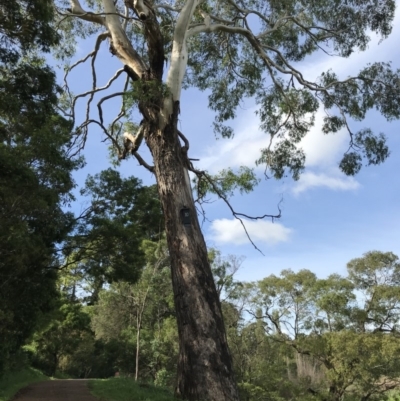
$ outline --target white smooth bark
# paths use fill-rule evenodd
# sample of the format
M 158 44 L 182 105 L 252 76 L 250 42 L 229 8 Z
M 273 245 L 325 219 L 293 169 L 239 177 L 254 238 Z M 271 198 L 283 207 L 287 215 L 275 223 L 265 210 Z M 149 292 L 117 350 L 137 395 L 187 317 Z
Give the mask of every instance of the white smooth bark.
M 199 0 L 188 0 L 179 15 L 175 28 L 171 56 L 171 63 L 167 77 L 167 84 L 172 94 L 174 102 L 175 101 L 179 100 L 182 84 L 183 77 L 187 66 L 187 56 L 188 54 L 186 44 L 186 37 L 188 28 L 195 9 L 199 3 Z
M 251 34 L 252 36 L 252 32 L 245 28 L 240 27 L 228 26 L 224 24 L 212 24 L 208 23 L 210 24 L 199 25 L 192 28 L 187 32 L 187 38 L 200 33 L 210 33 L 218 31 L 222 31 L 234 34 L 238 34 L 247 35 Z
M 160 121 L 160 131 L 164 128 L 168 121 L 173 109 L 173 102 L 180 100 L 183 78 L 186 70 L 188 59 L 188 54 L 186 41 L 188 29 L 194 12 L 196 8 L 201 2 L 203 0 L 187 0 L 178 17 L 174 33 L 173 44 L 171 54 L 171 61 L 167 76 L 166 83 L 171 93 L 169 98 L 164 100 L 164 107 L 162 113 L 162 121 Z
M 135 73 L 140 77 L 146 72 L 146 65 L 134 49 L 125 32 L 122 26 L 113 0 L 103 0 L 103 4 L 105 15 L 105 24 L 111 36 L 113 46 L 117 53 L 117 57 L 125 64 L 132 68 Z
M 148 8 L 144 3 L 143 0 L 134 0 L 134 7 L 136 10 L 140 18 L 143 19 L 148 18 L 150 12 Z
M 70 0 L 72 14 L 79 16 L 82 19 L 90 22 L 94 22 L 103 25 L 105 25 L 105 18 L 103 17 L 90 12 L 85 11 L 82 7 L 79 1 L 80 0 Z

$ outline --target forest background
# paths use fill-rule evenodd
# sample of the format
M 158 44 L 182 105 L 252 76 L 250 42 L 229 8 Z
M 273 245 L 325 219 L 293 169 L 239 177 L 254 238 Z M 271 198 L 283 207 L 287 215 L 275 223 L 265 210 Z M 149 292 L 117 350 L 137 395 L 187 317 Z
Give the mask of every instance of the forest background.
M 107 165 L 97 162 L 108 158 L 93 136 L 88 139 L 92 150 L 85 154 L 88 170 L 76 170 L 83 164 L 77 157 L 72 161 L 66 151 L 71 126 L 57 114 L 55 78 L 33 54 L 21 58 L 14 50 L 15 40 L 21 40 L 21 48 L 31 45 L 31 34 L 37 40 L 44 28 L 27 30 L 25 37 L 11 25 L 2 28 L 11 39 L 2 49 L 2 141 L 2 198 L 2 339 L 2 360 L 7 370 L 18 351 L 51 376 L 57 370 L 76 377 L 109 377 L 117 371 L 163 386 L 173 387 L 178 344 L 168 266 L 168 254 L 162 232 L 162 219 L 154 187 L 147 187 L 131 176 L 133 168 L 122 165 L 123 174 L 110 170 L 99 173 Z M 345 142 L 338 133 L 325 149 L 318 141 L 305 145 L 313 171 L 295 183 L 288 180 L 278 186 L 269 181 L 271 200 L 263 186 L 235 205 L 242 209 L 250 201 L 259 210 L 275 207 L 284 193 L 284 221 L 278 222 L 249 223 L 249 232 L 268 256 L 244 260 L 239 256 L 223 256 L 210 247 L 210 258 L 223 306 L 226 328 L 243 399 L 283 399 L 333 396 L 360 399 L 379 397 L 397 385 L 399 348 L 396 337 L 382 334 L 397 332 L 399 268 L 395 255 L 388 253 L 370 253 L 348 265 L 348 274 L 344 270 L 345 263 L 371 249 L 397 250 L 394 241 L 399 226 L 395 208 L 399 185 L 395 178 L 398 144 L 394 135 L 388 135 L 392 158 L 377 171 L 365 170 L 355 180 L 337 176 L 331 170 Z M 251 244 L 244 245 L 243 234 L 226 214 L 224 220 L 212 217 L 224 214 L 212 203 L 207 210 L 210 243 L 229 253 L 240 245 L 250 254 Z M 221 140 L 210 150 L 206 136 L 210 123 L 203 117 L 189 136 L 193 147 L 198 150 L 203 168 L 216 169 L 228 150 Z M 229 146 L 229 160 L 239 160 L 241 156 L 257 158 L 246 140 L 250 119 L 246 113 L 238 119 L 237 136 Z M 182 127 L 186 119 L 194 122 L 202 97 L 187 92 L 193 110 L 182 110 Z M 78 187 L 84 191 L 73 208 L 75 215 L 67 213 L 74 187 L 71 174 L 74 169 Z M 373 40 L 370 56 L 386 58 L 391 52 Z M 63 252 L 74 259 L 63 258 L 63 268 L 56 274 L 60 261 L 54 252 L 61 243 Z M 371 112 L 371 123 L 390 134 L 396 122 L 385 129 L 377 116 Z M 362 60 L 353 57 L 343 70 L 347 72 Z M 43 34 L 43 48 L 51 44 L 52 37 Z M 94 175 L 83 186 L 83 178 L 89 170 Z M 290 255 L 277 263 L 277 254 Z M 17 112 L 26 110 L 24 118 Z M 318 272 L 318 277 L 305 267 Z M 323 135 L 316 130 L 311 135 Z M 339 270 L 340 275 L 328 275 Z

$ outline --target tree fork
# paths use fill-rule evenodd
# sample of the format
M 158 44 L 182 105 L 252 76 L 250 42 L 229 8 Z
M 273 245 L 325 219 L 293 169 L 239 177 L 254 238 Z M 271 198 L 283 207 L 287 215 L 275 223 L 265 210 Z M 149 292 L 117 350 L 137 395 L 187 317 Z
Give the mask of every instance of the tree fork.
M 199 224 L 192 194 L 188 172 L 186 167 L 187 163 L 178 137 L 177 122 L 179 111 L 179 102 L 175 102 L 170 121 L 161 133 L 153 131 L 145 139 L 152 153 L 159 194 L 164 214 L 167 239 L 171 262 L 171 271 L 178 327 L 180 349 L 178 363 L 178 377 L 175 395 L 191 401 L 199 400 L 216 401 L 238 401 L 239 397 L 233 371 L 232 361 L 227 342 L 220 302 L 213 278 L 208 258 L 206 245 Z M 181 224 L 181 208 L 190 209 L 191 225 Z

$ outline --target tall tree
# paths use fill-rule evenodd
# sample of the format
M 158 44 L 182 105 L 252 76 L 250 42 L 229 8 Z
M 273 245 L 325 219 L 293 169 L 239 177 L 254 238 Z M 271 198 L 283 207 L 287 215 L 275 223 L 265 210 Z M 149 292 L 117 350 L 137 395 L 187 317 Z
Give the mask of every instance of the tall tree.
M 93 38 L 93 52 L 67 68 L 67 74 L 78 65 L 91 59 L 94 86 L 76 97 L 69 91 L 70 114 L 74 117 L 78 98 L 88 97 L 86 119 L 77 129 L 83 147 L 89 125 L 95 124 L 103 130 L 121 160 L 130 155 L 155 175 L 165 219 L 165 227 L 170 255 L 180 342 L 177 394 L 189 400 L 237 400 L 238 396 L 217 291 L 214 284 L 205 244 L 198 221 L 188 172 L 192 171 L 197 177 L 198 198 L 202 199 L 208 191 L 216 193 L 226 201 L 233 188 L 250 191 L 258 181 L 250 168 L 244 166 L 237 174 L 228 168 L 215 177 L 196 169 L 188 155 L 189 142 L 177 126 L 182 88 L 189 86 L 210 90 L 209 105 L 216 113 L 215 129 L 223 136 L 230 137 L 233 131 L 223 123 L 234 117 L 242 97 L 255 97 L 262 128 L 268 136 L 265 148 L 260 149 L 259 163 L 265 163 L 274 177 L 280 178 L 288 171 L 296 180 L 304 167 L 305 155 L 297 146 L 313 124 L 315 114 L 321 103 L 327 112 L 322 129 L 325 133 L 336 132 L 343 127 L 349 130 L 350 148 L 341 161 L 340 168 L 347 174 L 357 174 L 364 160 L 367 164 L 378 164 L 385 160 L 389 152 L 383 135 L 375 135 L 368 128 L 354 133 L 351 128 L 351 119 L 363 120 L 368 110 L 375 107 L 388 119 L 400 117 L 399 73 L 392 70 L 389 64 L 377 62 L 366 67 L 355 76 L 341 80 L 333 71 L 324 71 L 316 82 L 310 81 L 294 64 L 319 50 L 347 57 L 355 51 L 365 50 L 372 30 L 384 38 L 390 34 L 395 8 L 395 0 L 308 1 L 198 0 L 177 1 L 141 0 L 92 0 L 82 4 L 79 0 L 57 1 L 61 18 L 59 26 L 65 31 L 64 47 L 58 54 L 62 56 L 69 54 L 79 36 Z M 101 43 L 109 40 L 109 52 L 121 61 L 122 66 L 104 87 L 98 87 L 95 61 Z M 95 95 L 109 88 L 123 72 L 130 78 L 123 90 L 106 95 L 99 100 L 97 119 L 89 110 Z M 122 95 L 123 103 L 120 114 L 107 126 L 103 110 L 107 100 Z M 133 105 L 139 113 L 141 121 L 132 131 L 133 124 L 127 124 L 123 136 L 123 117 L 129 116 Z M 148 164 L 138 152 L 143 139 L 150 150 L 154 165 Z M 168 60 L 168 71 L 163 70 Z
M 71 123 L 56 113 L 58 90 L 54 73 L 39 57 L 41 51 L 46 51 L 57 42 L 58 35 L 51 25 L 53 14 L 52 2 L 47 0 L 31 1 L 3 1 L 0 10 L 0 168 L 0 301 L 0 366 L 9 360 L 34 330 L 38 317 L 51 307 L 52 297 L 56 296 L 55 286 L 57 262 L 56 258 L 57 244 L 62 242 L 72 225 L 72 216 L 62 210 L 62 206 L 71 199 L 70 191 L 75 186 L 70 173 L 79 166 L 80 162 L 69 155 Z

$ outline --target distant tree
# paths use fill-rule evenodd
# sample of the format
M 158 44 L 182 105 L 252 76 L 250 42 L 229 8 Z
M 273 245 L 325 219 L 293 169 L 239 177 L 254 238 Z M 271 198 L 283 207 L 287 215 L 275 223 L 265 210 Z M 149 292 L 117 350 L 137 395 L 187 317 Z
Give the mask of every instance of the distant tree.
M 233 278 L 238 271 L 243 263 L 244 257 L 239 257 L 235 255 L 229 255 L 226 257 L 222 257 L 221 252 L 213 248 L 209 250 L 209 257 L 212 271 L 217 291 L 221 301 L 234 299 L 238 289 L 243 284 Z
M 160 370 L 166 370 L 167 364 L 161 360 L 164 349 L 162 342 L 167 341 L 163 337 L 164 331 L 169 325 L 168 319 L 172 316 L 171 300 L 171 285 L 168 279 L 169 273 L 169 259 L 164 240 L 157 243 L 145 239 L 142 245 L 147 262 L 139 280 L 134 284 L 123 282 L 114 283 L 108 288 L 100 292 L 99 301 L 94 307 L 94 312 L 92 318 L 92 326 L 98 339 L 108 341 L 117 339 L 135 345 L 134 377 L 136 381 L 140 377 L 146 379 L 150 377 L 154 380 Z M 175 355 L 167 353 L 175 360 Z
M 303 376 L 303 387 L 307 394 L 312 394 L 316 399 L 338 401 L 345 399 L 364 401 L 369 400 L 381 400 L 388 396 L 388 391 L 399 386 L 400 366 L 399 322 L 400 314 L 399 264 L 397 255 L 375 251 L 367 253 L 361 258 L 350 261 L 347 266 L 349 274 L 346 279 L 335 274 L 325 279 L 317 279 L 314 273 L 303 269 L 297 273 L 287 270 L 283 271 L 280 277 L 270 276 L 259 282 L 259 292 L 254 298 L 254 307 L 261 308 L 262 312 L 259 317 L 275 334 L 271 338 L 304 358 L 299 360 L 313 365 L 316 372 L 314 378 Z M 297 378 L 302 377 L 297 365 Z
M 192 87 L 209 91 L 209 107 L 216 112 L 215 131 L 224 137 L 233 137 L 233 130 L 224 123 L 235 117 L 239 106 L 245 97 L 255 98 L 261 129 L 268 135 L 257 162 L 266 166 L 266 175 L 281 178 L 290 173 L 296 180 L 304 169 L 305 155 L 298 145 L 313 125 L 316 112 L 321 105 L 326 113 L 321 131 L 332 134 L 343 128 L 349 131 L 349 149 L 340 161 L 340 169 L 347 175 L 357 174 L 363 163 L 375 165 L 384 161 L 389 153 L 383 134 L 376 135 L 368 128 L 355 132 L 352 127 L 352 120 L 363 120 L 369 110 L 376 108 L 388 120 L 400 117 L 399 72 L 392 70 L 390 64 L 378 61 L 361 69 L 355 76 L 340 78 L 332 71 L 322 71 L 317 81 L 311 81 L 306 72 L 299 70 L 298 63 L 318 51 L 345 57 L 367 47 L 371 31 L 385 38 L 390 34 L 395 8 L 395 0 L 276 1 L 232 0 L 145 1 L 139 0 L 98 0 L 82 3 L 78 0 L 55 0 L 60 16 L 59 27 L 64 36 L 58 55 L 65 59 L 74 52 L 74 46 L 80 38 L 90 39 L 93 51 L 72 64 L 67 61 L 66 75 L 86 61 L 91 60 L 92 85 L 75 96 L 67 90 L 66 113 L 75 118 L 79 99 L 87 97 L 87 112 L 82 123 L 77 123 L 78 147 L 84 147 L 89 126 L 94 124 L 104 132 L 119 160 L 132 156 L 155 176 L 165 220 L 165 228 L 171 260 L 180 343 L 177 394 L 188 400 L 239 400 L 219 302 L 208 259 L 206 245 L 199 225 L 188 171 L 196 176 L 197 200 L 202 201 L 208 192 L 217 193 L 226 203 L 234 190 L 251 191 L 259 181 L 250 167 L 244 166 L 237 172 L 227 168 L 214 177 L 196 168 L 189 154 L 189 142 L 178 127 L 182 89 Z M 100 47 L 105 40 L 109 41 L 110 56 L 120 59 L 121 65 L 105 86 L 99 87 L 95 61 Z M 106 100 L 122 97 L 122 109 L 114 120 L 107 121 Z M 143 139 L 150 150 L 154 165 L 145 161 L 139 152 Z M 123 73 L 128 77 L 123 89 L 113 90 L 113 84 Z M 98 118 L 89 109 L 96 94 L 104 96 L 97 102 Z M 191 220 L 183 224 L 182 214 L 189 215 Z M 230 208 L 236 218 L 245 218 Z

